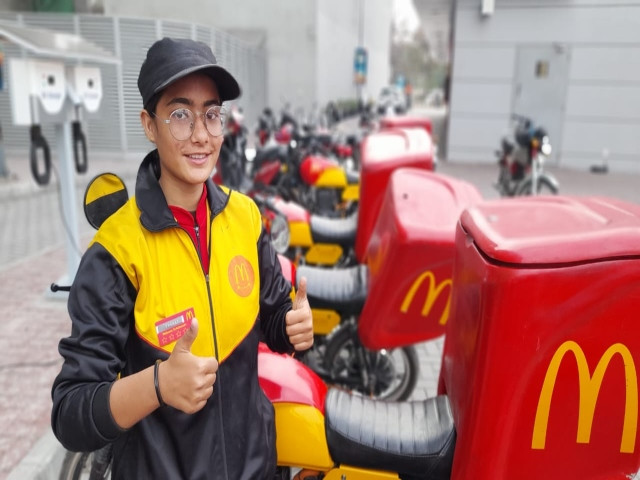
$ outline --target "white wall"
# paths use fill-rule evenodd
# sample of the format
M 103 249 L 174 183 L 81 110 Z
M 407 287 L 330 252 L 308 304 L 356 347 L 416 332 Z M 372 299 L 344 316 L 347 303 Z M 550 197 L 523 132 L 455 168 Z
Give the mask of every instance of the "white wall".
M 315 102 L 322 106 L 330 100 L 356 97 L 356 91 L 353 82 L 353 55 L 358 42 L 358 17 L 361 5 L 364 12 L 364 43 L 369 51 L 369 82 L 366 88 L 374 95 L 388 82 L 390 73 L 390 46 L 391 2 L 386 0 L 244 0 L 232 3 L 215 0 L 137 0 L 105 0 L 105 14 L 177 19 L 212 25 L 216 28 L 233 32 L 257 30 L 265 33 L 268 63 L 266 83 L 268 104 L 277 111 L 288 101 L 292 107 L 310 108 Z
M 557 45 L 569 51 L 569 75 L 561 139 L 556 139 L 555 146 L 560 149 L 560 165 L 582 169 L 600 161 L 604 149 L 609 152 L 610 168 L 626 171 L 640 171 L 640 78 L 640 0 L 619 0 L 610 3 L 594 0 L 497 0 L 494 15 L 484 17 L 480 15 L 480 0 L 459 0 L 455 17 L 455 31 L 448 157 L 451 161 L 495 162 L 493 152 L 508 126 L 512 106 L 518 46 Z
M 356 47 L 361 45 L 368 50 L 367 82 L 361 87 L 364 98 L 376 97 L 381 88 L 389 83 L 391 74 L 390 53 L 392 3 L 387 0 L 323 0 L 318 3 L 318 56 L 319 62 L 318 73 L 318 99 L 321 105 L 331 100 L 349 98 L 357 98 L 359 92 L 354 80 L 354 56 Z

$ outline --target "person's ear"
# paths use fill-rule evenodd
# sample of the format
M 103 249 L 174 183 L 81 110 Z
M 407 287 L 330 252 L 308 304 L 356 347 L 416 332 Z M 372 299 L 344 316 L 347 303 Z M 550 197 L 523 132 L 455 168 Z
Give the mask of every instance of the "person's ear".
M 156 142 L 156 135 L 157 131 L 156 128 L 156 124 L 152 117 L 146 109 L 142 109 L 140 113 L 140 118 L 142 126 L 145 132 L 145 134 L 149 141 L 155 144 Z

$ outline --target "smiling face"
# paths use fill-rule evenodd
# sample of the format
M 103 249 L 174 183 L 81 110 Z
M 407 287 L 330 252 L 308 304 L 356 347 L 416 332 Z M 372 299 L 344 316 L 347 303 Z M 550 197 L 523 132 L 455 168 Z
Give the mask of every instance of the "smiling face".
M 168 203 L 172 205 L 177 205 L 188 210 L 194 210 L 202 192 L 203 184 L 211 175 L 218 158 L 223 139 L 222 135 L 215 137 L 210 135 L 205 126 L 201 113 L 206 112 L 212 105 L 220 105 L 220 99 L 216 85 L 210 77 L 201 73 L 195 73 L 182 78 L 166 88 L 159 99 L 154 116 L 145 110 L 141 111 L 141 121 L 148 139 L 156 145 L 159 154 L 161 169 L 160 183 Z M 169 119 L 171 113 L 180 108 L 187 108 L 196 114 L 195 126 L 191 136 L 185 140 L 176 140 L 171 133 L 168 125 L 162 119 Z

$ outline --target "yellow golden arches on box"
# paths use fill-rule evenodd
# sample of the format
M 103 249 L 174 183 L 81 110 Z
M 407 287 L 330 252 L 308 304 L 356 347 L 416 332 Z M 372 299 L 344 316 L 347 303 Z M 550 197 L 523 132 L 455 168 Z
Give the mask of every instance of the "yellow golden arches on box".
M 429 315 L 433 306 L 437 299 L 446 287 L 450 287 L 447 291 L 448 296 L 446 304 L 439 320 L 439 325 L 445 325 L 449 317 L 451 298 L 451 289 L 452 281 L 449 277 L 438 284 L 436 281 L 435 275 L 432 271 L 428 270 L 417 277 L 412 284 L 404 298 L 400 308 L 401 313 L 407 313 L 417 291 L 426 279 L 428 283 L 428 289 L 423 307 L 420 314 L 425 317 Z
M 551 400 L 561 362 L 568 352 L 572 352 L 576 360 L 578 373 L 579 387 L 578 422 L 576 442 L 583 444 L 590 443 L 591 430 L 596 404 L 604 376 L 614 355 L 619 354 L 623 359 L 626 384 L 625 410 L 620 449 L 621 453 L 634 453 L 638 418 L 638 385 L 637 374 L 634 360 L 628 348 L 623 343 L 615 343 L 606 350 L 598 362 L 592 376 L 590 372 L 586 357 L 581 347 L 575 341 L 566 341 L 557 349 L 550 362 L 542 386 L 535 418 L 532 439 L 532 449 L 544 449 L 545 445 Z

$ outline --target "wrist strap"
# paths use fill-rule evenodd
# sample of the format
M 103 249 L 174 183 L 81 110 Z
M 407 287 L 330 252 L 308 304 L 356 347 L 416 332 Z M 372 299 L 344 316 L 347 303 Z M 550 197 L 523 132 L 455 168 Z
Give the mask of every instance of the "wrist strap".
M 160 363 L 162 363 L 162 359 L 157 359 L 154 366 L 154 384 L 156 396 L 160 406 L 162 407 L 166 406 L 166 404 L 163 399 L 160 392 L 158 375 L 159 367 Z

